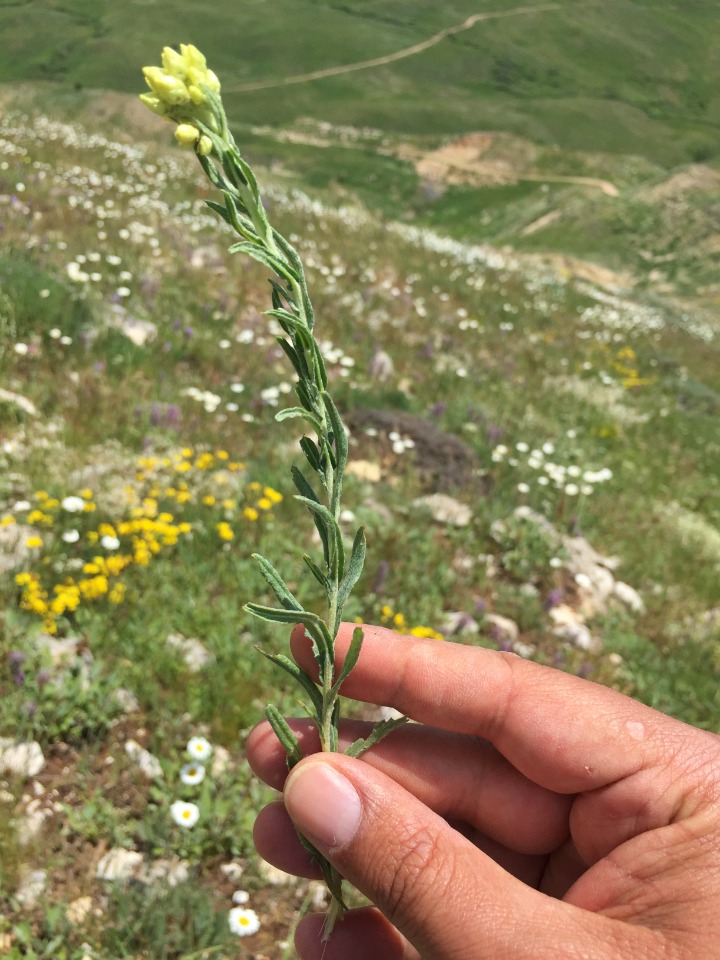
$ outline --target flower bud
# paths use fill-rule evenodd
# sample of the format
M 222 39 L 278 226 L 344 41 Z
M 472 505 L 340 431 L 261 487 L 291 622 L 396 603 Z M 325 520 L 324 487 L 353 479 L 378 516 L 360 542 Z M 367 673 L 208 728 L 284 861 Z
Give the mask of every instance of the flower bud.
M 142 102 L 150 109 L 159 116 L 163 117 L 167 116 L 167 105 L 164 103 L 157 97 L 152 94 L 141 94 L 139 96 Z
M 187 88 L 185 84 L 159 67 L 144 67 L 143 71 L 146 81 L 153 93 L 162 101 L 167 104 L 176 105 L 189 102 L 190 98 Z
M 185 45 L 181 44 L 181 52 L 187 67 L 196 67 L 204 72 L 207 68 L 206 59 L 202 53 L 192 44 Z
M 178 125 L 175 131 L 175 138 L 180 145 L 184 147 L 194 147 L 200 138 L 200 131 L 193 125 L 184 123 Z
M 197 154 L 201 156 L 208 156 L 212 152 L 213 148 L 212 140 L 208 136 L 204 135 L 200 139 L 196 147 Z
M 189 97 L 195 105 L 200 105 L 206 102 L 206 97 L 201 88 L 195 85 L 188 86 Z
M 182 81 L 185 80 L 187 68 L 185 61 L 182 55 L 167 45 L 162 52 L 162 64 L 167 73 Z
M 220 93 L 221 86 L 219 79 L 215 73 L 211 70 L 207 70 L 205 81 L 205 84 L 215 93 Z

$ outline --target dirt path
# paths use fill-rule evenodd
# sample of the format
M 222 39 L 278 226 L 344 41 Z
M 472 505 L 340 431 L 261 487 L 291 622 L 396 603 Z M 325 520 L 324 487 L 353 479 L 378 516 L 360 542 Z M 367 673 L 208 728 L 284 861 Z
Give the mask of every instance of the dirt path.
M 544 5 L 519 7 L 512 10 L 480 13 L 472 15 L 462 23 L 442 30 L 425 40 L 391 54 L 342 66 L 333 67 L 271 81 L 262 81 L 248 84 L 224 86 L 224 92 L 245 92 L 287 86 L 385 65 L 420 53 L 444 40 L 448 37 L 470 29 L 478 22 L 492 19 L 565 9 L 565 4 L 554 3 Z
M 615 197 L 619 197 L 619 191 L 617 187 L 609 181 L 597 178 L 580 176 L 542 175 L 522 175 L 517 179 L 528 181 L 566 183 L 590 187 L 599 189 L 608 196 Z

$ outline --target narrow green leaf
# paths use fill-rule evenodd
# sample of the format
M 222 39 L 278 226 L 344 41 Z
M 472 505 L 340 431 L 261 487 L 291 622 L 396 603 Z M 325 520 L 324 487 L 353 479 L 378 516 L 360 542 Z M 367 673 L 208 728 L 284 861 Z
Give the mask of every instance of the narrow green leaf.
M 345 557 L 341 531 L 335 518 L 326 506 L 311 499 L 296 495 L 296 499 L 304 502 L 314 515 L 323 521 L 330 548 L 330 561 L 329 566 L 331 575 L 333 579 L 341 580 L 344 573 Z
M 279 411 L 275 416 L 276 421 L 281 422 L 287 419 L 302 418 L 312 425 L 318 434 L 322 432 L 322 425 L 317 417 L 311 412 L 301 407 L 290 407 Z
M 354 630 L 350 646 L 344 660 L 342 668 L 331 690 L 331 696 L 337 695 L 342 684 L 357 663 L 360 654 L 364 636 L 362 628 L 356 627 Z
M 299 442 L 300 446 L 308 461 L 311 467 L 324 478 L 325 470 L 322 460 L 319 448 L 311 438 L 307 437 L 302 437 Z
M 294 307 L 295 305 L 295 299 L 292 291 L 285 288 L 273 278 L 269 278 L 269 282 L 273 289 L 273 294 L 288 303 L 289 306 Z
M 264 247 L 259 244 L 245 240 L 235 243 L 229 247 L 229 253 L 233 254 L 239 252 L 244 253 L 265 265 L 276 274 L 289 280 L 294 279 L 291 269 L 278 258 L 269 253 Z
M 356 532 L 346 573 L 339 587 L 337 605 L 339 619 L 343 607 L 350 593 L 362 574 L 366 553 L 366 542 L 363 526 Z
M 205 202 L 207 206 L 224 219 L 228 224 L 232 224 L 232 221 L 228 212 L 225 206 L 214 201 L 210 200 L 206 200 Z
M 331 588 L 331 584 L 329 579 L 312 559 L 312 558 L 307 555 L 303 555 L 303 560 L 314 577 L 320 584 L 324 588 L 329 600 Z
M 297 466 L 291 465 L 291 475 L 296 487 L 303 496 L 319 503 L 321 502 L 318 496 L 310 484 Z M 313 520 L 321 540 L 325 564 L 329 568 L 329 544 L 323 523 L 313 514 Z
M 337 464 L 337 468 L 340 474 L 344 471 L 347 460 L 349 447 L 347 434 L 336 406 L 329 393 L 323 393 L 323 398 L 333 432 L 333 440 L 336 453 Z
M 264 578 L 273 591 L 278 600 L 286 610 L 303 611 L 303 607 L 293 595 L 287 586 L 279 573 L 269 561 L 260 554 L 255 553 L 251 555 L 258 562 L 262 574 Z
M 265 714 L 267 719 L 286 752 L 288 769 L 291 769 L 304 758 L 299 741 L 280 712 L 272 705 L 266 706 Z
M 376 725 L 372 732 L 367 738 L 356 740 L 346 749 L 345 754 L 352 757 L 359 757 L 367 750 L 379 742 L 387 735 L 409 721 L 407 717 L 381 721 Z
M 333 659 L 333 641 L 326 624 L 320 617 L 307 611 L 298 611 L 275 608 L 253 603 L 246 603 L 242 609 L 265 621 L 289 624 L 303 623 L 311 636 L 317 643 L 316 657 L 319 663 L 324 662 L 326 658 Z
M 276 340 L 290 360 L 297 374 L 301 381 L 305 379 L 309 376 L 306 360 L 302 353 L 297 352 L 295 347 L 282 337 L 277 336 Z
M 322 696 L 319 690 L 311 678 L 293 661 L 283 655 L 268 653 L 259 646 L 254 647 L 259 653 L 282 669 L 292 677 L 296 682 L 302 686 L 312 701 L 316 714 L 319 714 L 322 709 Z

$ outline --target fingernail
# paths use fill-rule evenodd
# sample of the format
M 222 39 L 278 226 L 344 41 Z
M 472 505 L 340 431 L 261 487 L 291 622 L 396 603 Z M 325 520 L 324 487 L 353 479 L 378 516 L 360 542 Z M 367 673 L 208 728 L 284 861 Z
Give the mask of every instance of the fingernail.
M 354 836 L 362 816 L 362 806 L 360 798 L 351 782 L 323 761 L 315 761 L 299 767 L 289 775 L 284 792 L 284 801 L 291 818 L 306 837 L 320 847 L 332 848 L 344 845 Z

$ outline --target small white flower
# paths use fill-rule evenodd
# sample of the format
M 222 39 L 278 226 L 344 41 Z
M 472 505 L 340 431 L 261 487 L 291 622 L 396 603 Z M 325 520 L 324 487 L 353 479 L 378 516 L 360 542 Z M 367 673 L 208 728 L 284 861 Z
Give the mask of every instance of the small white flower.
M 230 348 L 232 344 L 230 340 L 226 339 L 221 339 L 218 344 L 219 348 L 225 350 Z
M 74 543 L 78 541 L 80 537 L 79 532 L 75 529 L 71 529 L 64 532 L 61 537 L 62 540 L 67 543 Z
M 194 763 L 190 762 L 182 767 L 180 773 L 180 778 L 183 783 L 187 785 L 197 785 L 203 781 L 205 774 L 205 767 L 200 763 Z
M 205 737 L 200 736 L 191 738 L 188 743 L 186 748 L 188 755 L 201 762 L 208 759 L 211 755 L 212 751 L 212 746 Z
M 579 488 L 576 484 L 570 483 L 565 486 L 564 491 L 568 496 L 577 496 L 579 492 Z
M 228 920 L 230 931 L 239 936 L 248 936 L 257 932 L 260 927 L 260 921 L 255 911 L 242 907 L 236 907 L 229 911 Z
M 547 442 L 542 446 L 542 450 L 545 454 L 550 455 L 554 452 L 554 446 L 551 442 Z
M 237 905 L 241 906 L 247 904 L 249 900 L 249 893 L 244 890 L 238 890 L 233 893 L 232 898 L 232 902 Z
M 75 496 L 68 496 L 61 501 L 61 506 L 66 512 L 76 513 L 83 512 L 85 507 L 85 502 L 81 497 Z
M 176 824 L 185 828 L 191 828 L 197 823 L 199 816 L 199 809 L 197 805 L 180 801 L 176 801 L 171 805 L 170 810 L 171 815 Z
M 529 445 L 525 442 L 521 441 L 516 444 L 516 449 L 520 452 L 524 453 L 529 451 Z
M 235 382 L 230 385 L 230 390 L 235 393 L 241 393 L 246 389 L 243 383 Z
M 549 561 L 550 567 L 554 569 L 558 569 L 563 566 L 563 562 L 560 558 L 556 557 L 552 557 Z
M 49 336 L 53 339 L 58 339 L 62 336 L 62 332 L 59 328 L 55 327 L 49 331 Z
M 524 494 L 529 493 L 530 489 L 529 484 L 522 482 L 517 485 L 517 489 L 519 493 Z
M 579 572 L 574 577 L 576 583 L 581 587 L 588 590 L 592 589 L 593 585 L 591 578 L 585 573 Z
M 28 345 L 22 342 L 19 342 L 14 345 L 14 351 L 19 355 L 26 355 L 29 349 Z
M 100 539 L 100 543 L 103 548 L 107 550 L 116 550 L 120 546 L 120 542 L 118 538 L 110 535 L 105 535 Z
M 13 508 L 14 512 L 20 512 L 27 511 L 31 509 L 32 505 L 30 501 L 24 500 L 19 500 L 14 504 Z

